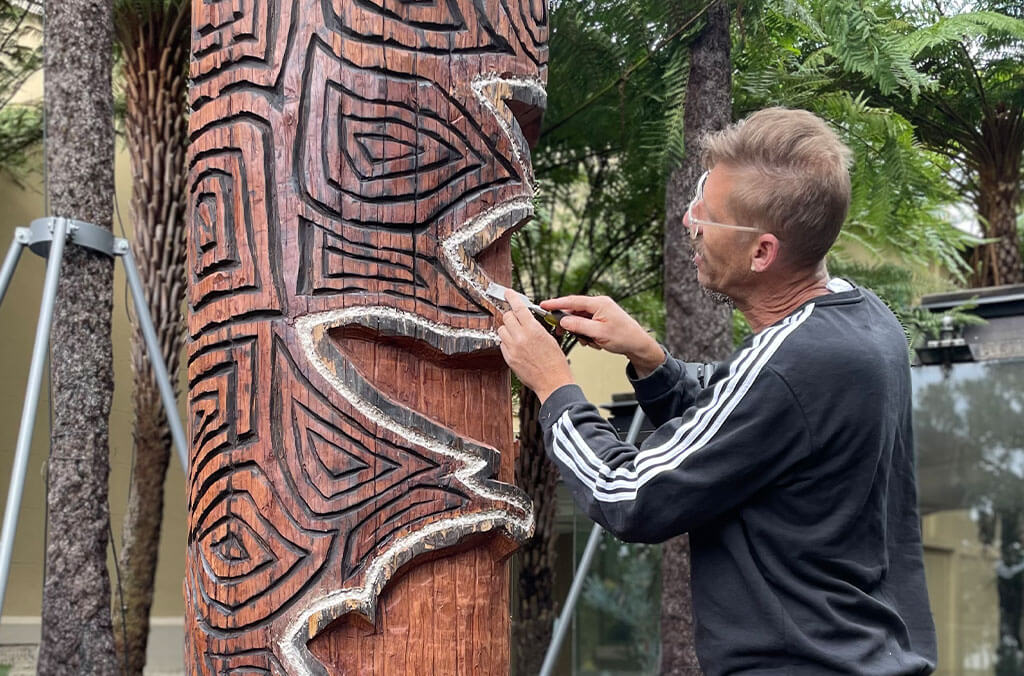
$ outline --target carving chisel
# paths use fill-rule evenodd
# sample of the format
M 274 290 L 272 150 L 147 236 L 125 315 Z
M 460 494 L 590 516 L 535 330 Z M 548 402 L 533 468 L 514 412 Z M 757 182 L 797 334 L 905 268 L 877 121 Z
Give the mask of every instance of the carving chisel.
M 513 291 L 514 294 L 520 298 L 529 309 L 546 323 L 555 328 L 559 328 L 559 321 L 567 314 L 562 311 L 549 311 L 536 304 L 523 294 Z M 506 300 L 506 293 L 509 289 L 497 283 L 491 282 L 486 291 L 486 295 L 504 301 Z
M 554 310 L 550 311 L 543 308 L 521 293 L 513 291 L 536 316 L 553 328 L 559 328 L 573 334 L 582 345 L 593 346 L 592 341 L 588 338 L 567 330 L 560 326 L 561 319 L 569 314 L 560 310 Z M 506 300 L 505 295 L 507 288 L 499 284 L 491 282 L 485 292 L 487 296 L 504 301 Z

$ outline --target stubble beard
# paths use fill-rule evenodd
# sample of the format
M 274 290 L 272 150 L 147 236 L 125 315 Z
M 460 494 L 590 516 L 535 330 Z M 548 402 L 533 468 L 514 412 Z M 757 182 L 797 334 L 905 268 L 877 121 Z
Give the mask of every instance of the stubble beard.
M 704 295 L 717 305 L 723 305 L 731 309 L 735 309 L 735 302 L 727 295 L 719 291 L 708 288 L 704 284 L 700 282 L 698 270 L 697 279 L 698 283 Z M 695 241 L 690 243 L 691 252 L 699 254 L 703 257 L 703 253 Z M 695 263 L 691 263 L 696 271 L 697 267 Z
M 727 295 L 721 292 L 710 289 L 701 285 L 701 288 L 705 296 L 709 298 L 713 302 L 718 305 L 723 305 L 731 309 L 735 309 L 735 302 Z

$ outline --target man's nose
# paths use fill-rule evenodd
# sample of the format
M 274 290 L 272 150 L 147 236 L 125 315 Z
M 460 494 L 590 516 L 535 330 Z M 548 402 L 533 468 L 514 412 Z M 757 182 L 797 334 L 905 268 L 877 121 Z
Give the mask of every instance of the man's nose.
M 687 209 L 683 216 L 682 223 L 691 238 L 695 238 L 699 233 L 695 224 L 691 222 L 690 213 L 690 209 Z

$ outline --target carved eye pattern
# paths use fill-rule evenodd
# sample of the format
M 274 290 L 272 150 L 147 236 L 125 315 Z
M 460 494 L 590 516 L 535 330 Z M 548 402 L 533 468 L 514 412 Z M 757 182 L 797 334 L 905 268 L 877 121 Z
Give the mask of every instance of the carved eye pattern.
M 369 120 L 346 116 L 342 118 L 341 138 L 350 138 L 356 152 L 347 147 L 341 148 L 350 167 L 362 181 L 385 179 L 397 180 L 420 172 L 429 172 L 460 162 L 464 156 L 453 144 L 434 134 L 429 134 L 423 129 L 418 129 L 404 120 L 378 118 Z M 477 159 L 477 167 L 482 163 Z
M 336 55 L 322 43 L 311 44 L 310 68 L 305 72 L 303 113 L 296 138 L 300 160 L 295 166 L 296 178 L 313 206 L 348 222 L 362 222 L 363 214 L 374 213 L 374 220 L 365 224 L 380 227 L 422 226 L 430 223 L 441 210 L 471 195 L 478 195 L 490 188 L 521 179 L 506 139 L 497 134 L 493 140 L 467 118 L 486 118 L 470 112 L 476 101 L 457 102 L 430 80 L 386 79 L 374 70 L 362 69 Z M 341 83 L 366 82 L 368 90 L 357 92 Z
M 261 516 L 248 493 L 224 495 L 210 514 L 219 516 L 212 526 L 199 533 L 198 546 L 208 583 L 203 587 L 210 601 L 227 611 L 236 611 L 256 596 L 266 592 L 282 579 L 287 571 L 309 552 L 286 538 L 267 520 Z
M 213 627 L 239 629 L 278 613 L 308 580 L 319 572 L 327 557 L 334 534 L 304 530 L 291 519 L 261 470 L 255 464 L 234 470 L 223 476 L 206 489 L 194 509 L 199 515 L 194 537 L 197 560 L 190 565 L 193 587 L 198 594 L 206 621 Z
M 508 141 L 497 134 L 493 140 L 467 118 L 487 116 L 471 114 L 467 107 L 478 105 L 472 101 L 457 103 L 431 80 L 385 79 L 380 73 L 338 58 L 324 45 L 315 41 L 303 88 L 305 95 L 297 138 L 300 160 L 295 164 L 296 179 L 307 197 L 320 211 L 349 222 L 384 228 L 418 227 L 430 224 L 439 212 L 462 199 L 522 178 L 513 161 Z M 369 85 L 360 93 L 349 88 L 344 82 L 362 82 Z M 373 214 L 373 220 L 362 224 L 366 214 Z
M 241 577 L 250 574 L 257 568 L 273 561 L 274 555 L 246 523 L 236 518 L 231 518 L 220 523 L 208 532 L 200 541 L 200 547 L 209 565 L 221 579 L 229 579 Z

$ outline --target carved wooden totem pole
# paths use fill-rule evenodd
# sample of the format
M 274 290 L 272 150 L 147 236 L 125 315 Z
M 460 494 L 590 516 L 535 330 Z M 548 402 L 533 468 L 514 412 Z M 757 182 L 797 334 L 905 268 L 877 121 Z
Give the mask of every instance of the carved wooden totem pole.
M 491 279 L 505 283 L 511 275 L 507 234 L 530 216 L 533 187 L 529 143 L 536 136 L 545 98 L 547 21 L 545 0 L 194 0 L 192 20 L 189 283 L 189 420 L 191 441 L 187 578 L 187 660 L 191 674 L 496 674 L 508 672 L 508 552 L 533 529 L 532 505 L 513 484 L 509 379 L 492 330 L 497 309 L 482 293 Z

